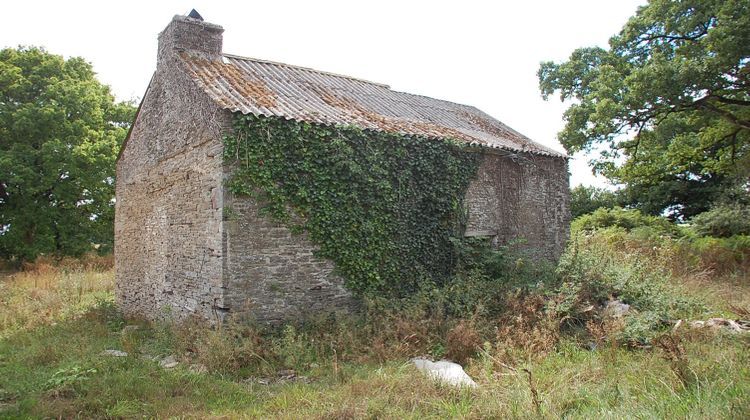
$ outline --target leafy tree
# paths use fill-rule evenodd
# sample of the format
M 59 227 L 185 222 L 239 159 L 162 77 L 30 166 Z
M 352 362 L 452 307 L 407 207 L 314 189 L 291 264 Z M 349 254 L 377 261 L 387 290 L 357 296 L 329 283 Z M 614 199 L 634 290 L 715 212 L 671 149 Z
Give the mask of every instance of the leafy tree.
M 746 186 L 750 175 L 750 0 L 651 0 L 646 6 L 642 6 L 618 34 L 609 39 L 609 49 L 593 47 L 576 49 L 564 63 L 543 62 L 538 72 L 541 92 L 545 99 L 558 92 L 562 101 L 570 100 L 572 104 L 565 113 L 566 126 L 558 136 L 569 153 L 601 151 L 601 157 L 594 160 L 594 171 L 626 185 L 625 196 L 636 207 L 653 214 L 671 210 L 676 217 L 688 217 L 706 210 L 732 186 Z
M 591 213 L 600 208 L 612 208 L 618 205 L 618 196 L 616 192 L 611 191 L 601 188 L 579 185 L 571 190 L 571 202 L 570 204 L 571 214 L 574 219 L 582 215 Z
M 111 249 L 113 235 L 114 185 L 114 163 L 119 148 L 134 114 L 132 104 L 116 103 L 108 87 L 97 81 L 91 65 L 81 58 L 64 59 L 39 48 L 0 49 L 0 256 L 10 259 L 23 260 L 33 259 L 40 254 L 77 255 L 92 249 L 92 244 L 99 244 L 101 250 Z

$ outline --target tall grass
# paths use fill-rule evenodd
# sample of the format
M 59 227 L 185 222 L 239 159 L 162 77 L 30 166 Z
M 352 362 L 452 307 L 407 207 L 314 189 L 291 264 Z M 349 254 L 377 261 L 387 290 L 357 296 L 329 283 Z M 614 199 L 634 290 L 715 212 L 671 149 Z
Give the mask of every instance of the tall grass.
M 583 259 L 593 257 L 598 266 L 603 266 L 607 261 L 628 265 L 636 265 L 659 277 L 659 283 L 664 283 L 673 290 L 668 294 L 672 296 L 682 295 L 704 302 L 713 315 L 737 316 L 732 308 L 743 307 L 750 309 L 750 236 L 737 236 L 726 238 L 696 237 L 688 231 L 683 235 L 671 236 L 657 229 L 641 226 L 630 231 L 617 227 L 610 227 L 592 232 L 583 230 L 574 232 L 567 255 L 578 252 Z M 620 266 L 620 271 L 629 271 Z
M 81 315 L 87 311 L 96 301 L 112 299 L 111 292 L 114 286 L 114 275 L 111 257 L 101 257 L 89 256 L 79 260 L 69 259 L 58 261 L 43 258 L 32 264 L 26 264 L 21 271 L 6 274 L 0 278 L 0 339 L 21 330 L 25 330 Z
M 127 418 L 156 417 L 221 418 L 612 418 L 750 418 L 750 337 L 703 330 L 673 329 L 669 319 L 717 315 L 740 316 L 750 296 L 743 259 L 728 270 L 720 270 L 707 261 L 724 261 L 725 256 L 705 256 L 701 248 L 650 232 L 615 229 L 588 233 L 573 241 L 559 268 L 532 265 L 521 255 L 484 253 L 463 268 L 445 289 L 428 290 L 403 302 L 367 301 L 361 313 L 345 317 L 321 317 L 272 328 L 233 319 L 215 328 L 200 321 L 150 323 L 123 318 L 112 304 L 112 268 L 105 261 L 56 265 L 44 260 L 0 281 L 0 417 Z M 480 387 L 472 390 L 449 388 L 420 375 L 407 360 L 414 356 L 445 357 L 461 362 Z M 622 319 L 607 319 L 600 309 L 611 298 L 629 303 L 635 312 Z M 170 355 L 181 363 L 174 369 L 163 369 L 158 361 Z M 104 349 L 126 350 L 128 357 L 114 358 L 101 354 Z

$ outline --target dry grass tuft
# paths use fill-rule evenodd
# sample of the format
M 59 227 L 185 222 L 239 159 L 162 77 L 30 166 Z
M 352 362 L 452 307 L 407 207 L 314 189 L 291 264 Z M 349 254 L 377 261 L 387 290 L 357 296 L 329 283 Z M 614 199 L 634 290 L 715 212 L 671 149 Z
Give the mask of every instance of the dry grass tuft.
M 106 255 L 86 254 L 78 258 L 70 257 L 57 258 L 49 256 L 42 256 L 38 258 L 33 262 L 26 262 L 22 264 L 22 271 L 24 272 L 44 275 L 50 273 L 72 271 L 93 271 L 100 272 L 112 270 L 114 267 L 114 257 L 112 254 Z
M 605 318 L 603 319 L 597 318 L 587 320 L 585 326 L 587 332 L 595 345 L 595 348 L 600 348 L 607 344 L 614 346 L 618 345 L 617 337 L 626 324 L 623 318 Z
M 654 345 L 661 350 L 663 358 L 668 361 L 671 370 L 679 380 L 683 387 L 688 388 L 696 382 L 696 378 L 695 373 L 691 370 L 688 357 L 683 342 L 683 337 L 675 333 L 668 333 L 657 337 L 654 341 Z
M 67 267 L 56 267 L 43 262 L 39 262 L 33 266 L 28 266 L 26 270 L 15 273 L 0 280 L 0 337 L 7 336 L 16 331 L 54 322 L 82 314 L 98 300 L 110 300 L 114 284 L 114 271 L 110 268 L 105 270 L 75 269 Z
M 439 316 L 433 316 L 426 312 L 417 311 L 419 313 L 403 313 L 389 312 L 370 316 L 371 323 L 369 331 L 369 348 L 376 360 L 382 362 L 398 358 L 405 358 L 427 354 L 436 343 L 440 343 L 444 329 L 444 319 Z M 367 340 L 367 336 L 360 338 Z M 363 339 L 362 344 L 367 343 Z
M 446 337 L 446 357 L 460 364 L 464 364 L 480 350 L 483 343 L 481 333 L 478 331 L 475 319 L 461 319 L 454 327 L 450 329 Z
M 230 320 L 227 324 L 216 327 L 211 326 L 201 319 L 194 318 L 183 322 L 173 328 L 177 349 L 189 362 L 205 366 L 210 372 L 227 373 L 233 373 L 243 368 L 256 367 L 265 362 L 270 348 L 258 330 L 250 325 Z
M 560 323 L 555 314 L 545 309 L 545 299 L 541 295 L 516 293 L 507 296 L 505 314 L 497 321 L 496 346 L 496 358 L 504 362 L 513 363 L 519 359 L 542 358 L 552 351 L 559 342 L 560 334 Z

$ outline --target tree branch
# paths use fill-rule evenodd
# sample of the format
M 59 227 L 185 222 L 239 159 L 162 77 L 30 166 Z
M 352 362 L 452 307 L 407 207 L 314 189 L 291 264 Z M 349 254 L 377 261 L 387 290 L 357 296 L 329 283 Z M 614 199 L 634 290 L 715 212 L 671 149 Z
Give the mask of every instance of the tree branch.
M 639 42 L 637 43 L 649 42 L 657 40 L 664 39 L 671 41 L 675 41 L 679 40 L 686 41 L 696 41 L 707 34 L 711 24 L 703 24 L 700 32 L 694 35 L 680 35 L 658 34 L 651 35 L 649 36 L 639 37 Z
M 738 117 L 730 111 L 721 108 L 710 102 L 713 99 L 720 102 L 717 98 L 717 96 L 709 93 L 705 96 L 696 100 L 691 103 L 682 105 L 675 105 L 673 108 L 675 112 L 683 111 L 687 110 L 704 109 L 719 115 L 734 125 L 743 129 L 750 130 L 750 120 L 745 120 Z
M 721 143 L 731 138 L 731 155 L 730 160 L 733 164 L 736 160 L 736 148 L 737 136 L 741 130 L 741 128 L 736 128 L 734 131 L 725 136 L 720 139 L 718 143 Z
M 694 102 L 694 106 L 697 108 L 702 108 L 718 114 L 723 117 L 728 121 L 733 124 L 737 126 L 745 129 L 750 130 L 750 121 L 744 120 L 737 117 L 737 116 L 726 110 L 718 107 L 706 100 L 710 97 L 705 97 L 700 100 Z
M 724 96 L 714 95 L 709 95 L 714 98 L 718 101 L 722 103 L 743 106 L 750 106 L 750 101 L 736 99 L 723 97 Z

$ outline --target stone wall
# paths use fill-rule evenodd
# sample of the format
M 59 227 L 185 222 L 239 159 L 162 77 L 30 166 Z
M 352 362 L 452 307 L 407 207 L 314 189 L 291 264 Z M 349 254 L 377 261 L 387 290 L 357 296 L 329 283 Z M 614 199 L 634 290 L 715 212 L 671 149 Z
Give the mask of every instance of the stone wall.
M 260 215 L 260 207 L 253 199 L 245 197 L 232 197 L 227 193 L 227 212 L 225 224 L 225 254 L 226 302 L 234 313 L 246 314 L 257 321 L 275 323 L 285 320 L 299 319 L 311 314 L 329 313 L 350 308 L 354 304 L 350 292 L 343 287 L 343 279 L 333 273 L 334 266 L 332 262 L 318 258 L 313 255 L 316 248 L 304 235 L 295 235 L 287 228 L 273 221 L 270 216 Z
M 490 236 L 499 246 L 514 243 L 538 257 L 554 260 L 560 256 L 568 239 L 570 218 L 569 205 L 569 191 L 567 163 L 563 158 L 547 157 L 528 154 L 513 154 L 487 153 L 483 158 L 475 180 L 471 183 L 466 195 L 466 204 L 468 212 L 467 236 Z
M 223 307 L 222 236 L 223 175 L 221 134 L 230 123 L 230 114 L 220 109 L 199 89 L 178 64 L 176 57 L 181 32 L 173 27 L 174 21 L 161 35 L 157 70 L 150 84 L 127 142 L 117 163 L 115 237 L 116 298 L 125 313 L 153 319 L 168 315 L 179 320 L 193 314 L 209 319 L 219 316 Z

